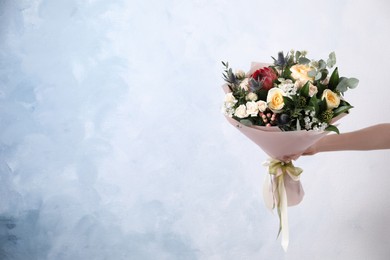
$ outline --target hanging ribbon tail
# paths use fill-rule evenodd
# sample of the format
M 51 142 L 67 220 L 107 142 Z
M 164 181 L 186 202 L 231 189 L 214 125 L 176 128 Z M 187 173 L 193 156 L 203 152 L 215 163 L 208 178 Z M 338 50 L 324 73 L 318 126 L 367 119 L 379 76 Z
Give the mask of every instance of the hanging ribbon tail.
M 289 240 L 288 213 L 287 215 L 288 199 L 285 184 L 284 177 L 288 176 L 294 181 L 299 181 L 300 175 L 302 173 L 302 169 L 294 166 L 291 162 L 285 162 L 274 159 L 270 159 L 263 165 L 268 167 L 268 173 L 265 179 L 263 193 L 265 203 L 267 208 L 274 209 L 276 204 L 279 218 L 279 227 L 278 238 L 281 234 L 281 244 L 284 250 L 287 251 Z
M 264 179 L 263 188 L 263 199 L 266 207 L 272 212 L 275 207 L 275 201 L 273 189 L 273 185 L 271 175 L 267 174 L 266 174 Z
M 286 189 L 285 189 L 283 176 L 279 176 L 278 179 L 278 193 L 279 197 L 278 206 L 278 212 L 280 224 L 279 225 L 279 230 L 278 237 L 280 234 L 282 235 L 281 240 L 281 245 L 285 252 L 287 251 L 289 242 L 289 229 L 288 225 L 287 202 L 287 196 Z

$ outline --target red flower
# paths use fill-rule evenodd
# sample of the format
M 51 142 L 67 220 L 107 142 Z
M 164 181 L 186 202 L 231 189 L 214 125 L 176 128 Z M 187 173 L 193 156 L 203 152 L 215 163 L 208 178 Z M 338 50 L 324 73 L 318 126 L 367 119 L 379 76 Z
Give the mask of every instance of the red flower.
M 262 89 L 268 90 L 272 88 L 273 86 L 274 81 L 277 79 L 277 75 L 272 68 L 266 67 L 262 67 L 264 68 L 259 69 L 254 72 L 253 73 L 251 77 L 256 80 L 262 83 Z

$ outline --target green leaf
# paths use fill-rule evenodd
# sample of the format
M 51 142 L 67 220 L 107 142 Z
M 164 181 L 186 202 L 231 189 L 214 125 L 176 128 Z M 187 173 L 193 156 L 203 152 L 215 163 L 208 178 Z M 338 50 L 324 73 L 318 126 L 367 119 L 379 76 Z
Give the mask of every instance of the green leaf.
M 256 91 L 257 96 L 258 94 L 259 100 L 266 100 L 267 98 L 268 91 L 263 89 L 259 89 L 261 90 Z
M 339 79 L 338 68 L 336 67 L 331 76 L 329 81 L 328 88 L 333 91 L 337 86 L 339 82 Z
M 336 59 L 335 52 L 331 52 L 329 55 L 329 57 L 327 61 L 327 65 L 330 69 L 331 68 L 336 64 Z
M 310 63 L 310 60 L 308 58 L 304 57 L 300 57 L 298 61 L 299 64 L 306 64 Z
M 348 102 L 344 100 L 340 100 L 340 106 L 339 104 L 340 108 L 342 106 L 350 106 L 350 102 L 349 104 Z
M 283 71 L 282 75 L 281 76 L 286 79 L 291 78 L 290 75 L 291 77 L 292 72 L 290 71 L 290 67 L 286 67 Z
M 353 106 L 347 105 L 343 106 L 340 106 L 337 108 L 333 110 L 334 115 L 332 116 L 335 117 L 343 113 L 347 113 L 349 109 L 353 108 Z
M 325 99 L 322 99 L 322 100 L 318 102 L 318 104 L 319 108 L 317 112 L 319 113 L 317 115 L 321 113 L 327 109 L 327 105 Z
M 242 119 L 241 118 L 240 123 L 246 126 L 252 126 L 253 124 L 251 120 L 247 119 Z
M 305 85 L 300 89 L 300 95 L 305 96 L 303 97 L 308 97 L 309 95 L 309 81 L 307 81 Z
M 318 111 L 319 109 L 319 104 L 318 104 L 319 102 L 317 97 L 315 96 L 317 95 L 313 95 L 310 99 L 309 102 L 309 106 L 313 107 L 314 111 Z
M 283 96 L 284 103 L 286 107 L 288 107 L 293 108 L 295 105 L 294 101 L 290 98 L 285 96 Z
M 333 125 L 330 125 L 324 129 L 327 131 L 332 131 L 338 133 L 336 134 L 340 134 L 340 133 L 337 127 Z

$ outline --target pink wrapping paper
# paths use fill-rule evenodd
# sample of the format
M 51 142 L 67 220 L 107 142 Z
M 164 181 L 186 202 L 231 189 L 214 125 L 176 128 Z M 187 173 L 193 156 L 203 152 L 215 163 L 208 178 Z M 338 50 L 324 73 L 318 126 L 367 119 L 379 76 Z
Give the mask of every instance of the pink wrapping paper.
M 246 126 L 231 118 L 226 117 L 229 122 L 234 126 L 243 134 L 256 144 L 267 154 L 273 159 L 276 159 L 282 161 L 289 161 L 289 158 L 300 155 L 309 147 L 315 143 L 329 132 L 323 131 L 305 131 L 307 130 L 283 132 L 278 127 Z M 288 204 L 288 206 L 293 206 L 299 204 L 302 200 L 304 195 L 304 191 L 300 181 L 293 181 L 289 175 L 284 175 Z

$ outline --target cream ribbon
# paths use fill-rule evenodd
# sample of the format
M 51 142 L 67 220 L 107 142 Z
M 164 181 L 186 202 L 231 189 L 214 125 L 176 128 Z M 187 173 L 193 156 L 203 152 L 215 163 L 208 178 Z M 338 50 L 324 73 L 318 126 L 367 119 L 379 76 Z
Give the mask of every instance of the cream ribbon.
M 287 211 L 288 204 L 287 195 L 284 182 L 284 177 L 287 173 L 294 181 L 298 181 L 303 170 L 300 168 L 293 165 L 291 161 L 285 162 L 274 159 L 269 159 L 262 165 L 268 167 L 268 174 L 267 174 L 264 182 L 263 191 L 264 200 L 267 208 L 268 208 L 272 211 L 276 205 L 279 218 L 279 229 L 277 238 L 281 233 L 282 237 L 281 240 L 281 244 L 284 250 L 287 251 L 289 240 L 288 216 Z

